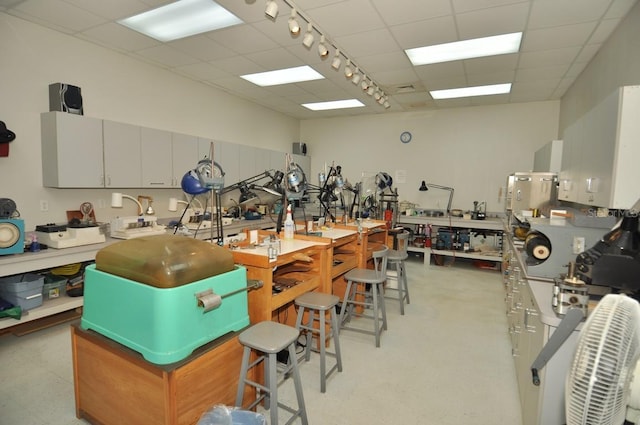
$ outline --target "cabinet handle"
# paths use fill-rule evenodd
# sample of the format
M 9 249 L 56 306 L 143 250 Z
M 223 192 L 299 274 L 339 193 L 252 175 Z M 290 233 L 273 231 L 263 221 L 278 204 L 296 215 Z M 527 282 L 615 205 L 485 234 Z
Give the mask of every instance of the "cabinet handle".
M 149 182 L 149 185 L 154 186 L 163 186 L 166 184 L 163 182 Z
M 527 332 L 534 333 L 538 332 L 537 331 L 535 325 L 531 325 L 527 322 L 529 322 L 529 317 L 532 316 L 536 317 L 538 315 L 537 311 L 527 308 L 526 310 L 525 308 L 524 324 L 524 328 L 525 328 Z

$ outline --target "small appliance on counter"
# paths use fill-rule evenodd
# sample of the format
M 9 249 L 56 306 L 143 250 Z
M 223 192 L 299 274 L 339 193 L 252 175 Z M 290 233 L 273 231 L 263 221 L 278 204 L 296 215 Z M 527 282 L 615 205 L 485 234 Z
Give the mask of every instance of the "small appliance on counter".
M 110 237 L 118 239 L 131 239 L 145 236 L 160 235 L 166 234 L 166 226 L 157 224 L 157 217 L 153 216 L 131 216 L 127 217 L 119 217 L 111 220 L 110 233 Z
M 24 238 L 24 221 L 16 216 L 19 216 L 16 204 L 12 199 L 6 198 L 0 198 L 0 255 L 18 254 L 24 252 L 25 239 Z
M 51 224 L 37 225 L 35 230 L 39 243 L 44 244 L 51 248 L 57 249 L 61 249 L 85 245 L 101 243 L 105 242 L 106 238 L 100 227 L 97 225 L 74 227 L 67 225 Z

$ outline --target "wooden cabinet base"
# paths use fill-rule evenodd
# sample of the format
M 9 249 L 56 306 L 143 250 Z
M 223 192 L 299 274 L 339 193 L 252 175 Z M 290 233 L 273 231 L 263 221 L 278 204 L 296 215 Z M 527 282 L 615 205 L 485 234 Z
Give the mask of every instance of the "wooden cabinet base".
M 96 425 L 126 424 L 131 425 L 185 425 L 196 424 L 203 412 L 217 404 L 234 405 L 242 356 L 242 347 L 238 341 L 237 333 L 229 334 L 197 349 L 191 356 L 180 362 L 169 365 L 157 365 L 147 362 L 140 354 L 97 333 L 81 329 L 78 324 L 71 325 L 76 416 L 87 420 Z M 249 401 L 255 398 L 255 392 L 247 388 L 244 399 Z

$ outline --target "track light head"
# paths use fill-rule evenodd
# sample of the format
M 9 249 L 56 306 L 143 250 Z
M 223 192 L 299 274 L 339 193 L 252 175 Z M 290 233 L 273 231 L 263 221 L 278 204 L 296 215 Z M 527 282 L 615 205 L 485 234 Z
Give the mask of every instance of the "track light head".
M 298 36 L 300 33 L 301 28 L 299 23 L 296 18 L 297 17 L 297 13 L 294 7 L 291 11 L 291 14 L 288 22 L 290 34 L 294 36 Z
M 357 66 L 353 74 L 352 80 L 353 84 L 358 85 L 361 79 L 361 76 L 359 72 L 359 68 L 358 70 Z
M 273 0 L 267 0 L 266 4 L 265 13 L 266 16 L 274 20 L 276 19 L 278 12 L 278 7 L 277 3 Z
M 373 96 L 373 95 L 375 91 L 375 89 L 373 85 L 370 85 L 367 90 L 366 92 L 369 96 Z
M 307 29 L 307 31 L 304 36 L 303 39 L 302 43 L 306 48 L 310 49 L 314 42 L 313 29 L 313 25 L 309 22 Z
M 339 70 L 339 69 L 341 65 L 340 50 L 338 49 L 336 49 L 334 57 L 332 60 L 331 65 L 335 70 Z
M 347 59 L 346 62 L 344 72 L 346 78 L 348 78 L 348 79 L 353 77 L 353 71 L 351 67 L 351 63 L 350 59 Z
M 367 91 L 369 87 L 369 83 L 367 82 L 366 78 L 367 77 L 363 78 L 360 87 L 361 85 L 362 90 L 366 92 Z
M 326 46 L 325 45 L 325 36 L 321 35 L 319 44 L 318 45 L 318 53 L 322 60 L 328 57 L 329 52 Z

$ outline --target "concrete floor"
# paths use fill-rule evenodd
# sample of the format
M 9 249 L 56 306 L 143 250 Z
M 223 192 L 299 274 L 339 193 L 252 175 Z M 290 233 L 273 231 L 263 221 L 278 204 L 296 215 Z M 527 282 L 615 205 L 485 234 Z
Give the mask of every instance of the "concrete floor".
M 411 304 L 405 307 L 405 316 L 400 316 L 397 301 L 387 300 L 388 330 L 382 334 L 381 348 L 375 348 L 373 336 L 347 331 L 340 334 L 343 357 L 343 372 L 333 374 L 328 381 L 326 394 L 320 393 L 318 354 L 312 354 L 311 361 L 300 366 L 309 422 L 313 425 L 458 425 L 463 424 L 486 425 L 506 424 L 521 425 L 521 414 L 504 306 L 504 291 L 500 273 L 476 268 L 459 260 L 452 266 L 424 266 L 421 258 L 411 257 L 408 268 Z M 70 425 L 88 423 L 75 418 L 69 325 L 57 326 L 22 337 L 0 336 L 0 424 L 27 425 Z M 292 386 L 286 381 L 279 390 L 281 401 L 293 403 L 295 396 Z M 285 411 L 280 411 L 281 423 L 288 417 Z

